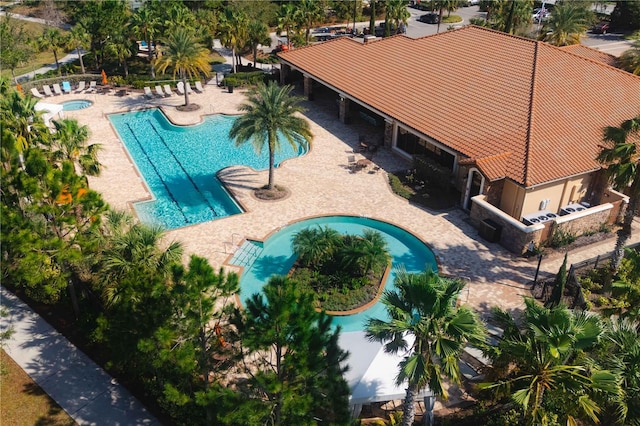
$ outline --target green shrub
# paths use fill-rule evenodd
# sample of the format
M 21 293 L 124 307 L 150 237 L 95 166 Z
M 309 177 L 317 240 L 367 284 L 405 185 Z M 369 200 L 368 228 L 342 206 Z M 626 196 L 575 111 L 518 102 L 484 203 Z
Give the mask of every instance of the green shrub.
M 609 306 L 610 302 L 608 298 L 604 296 L 598 296 L 595 300 L 594 302 L 596 306 L 600 307 Z
M 568 245 L 572 243 L 576 240 L 577 236 L 569 231 L 564 231 L 557 228 L 553 233 L 550 240 L 549 245 L 553 248 L 559 248 Z
M 459 23 L 463 21 L 461 17 L 458 15 L 451 15 L 447 16 L 443 16 L 442 19 L 442 23 L 449 24 L 455 23 Z
M 415 193 L 414 191 L 406 187 L 395 174 L 388 173 L 388 177 L 390 186 L 394 193 L 406 199 L 410 199 Z

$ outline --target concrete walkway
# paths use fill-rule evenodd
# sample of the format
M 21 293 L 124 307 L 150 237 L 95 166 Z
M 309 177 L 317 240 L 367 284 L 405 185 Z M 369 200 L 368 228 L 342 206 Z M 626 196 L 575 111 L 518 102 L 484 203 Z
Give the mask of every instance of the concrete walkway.
M 12 327 L 14 331 L 12 337 L 5 342 L 5 351 L 30 377 L 80 425 L 156 425 L 160 424 L 129 391 L 120 385 L 116 381 L 24 303 L 4 287 L 0 287 L 0 303 L 3 309 L 8 310 L 8 317 L 1 319 L 0 332 Z

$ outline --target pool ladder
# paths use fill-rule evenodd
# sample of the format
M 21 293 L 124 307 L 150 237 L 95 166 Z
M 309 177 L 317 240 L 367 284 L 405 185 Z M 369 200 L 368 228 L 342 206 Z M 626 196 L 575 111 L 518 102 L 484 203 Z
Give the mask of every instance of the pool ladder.
M 263 247 L 252 241 L 246 240 L 238 249 L 233 256 L 230 262 L 235 265 L 250 268 L 263 251 Z

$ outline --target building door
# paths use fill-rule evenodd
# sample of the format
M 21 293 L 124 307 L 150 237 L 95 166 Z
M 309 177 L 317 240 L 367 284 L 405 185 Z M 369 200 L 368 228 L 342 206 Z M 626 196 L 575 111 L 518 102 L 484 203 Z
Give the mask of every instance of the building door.
M 482 191 L 484 183 L 484 177 L 479 173 L 477 169 L 473 168 L 469 170 L 469 171 L 465 193 L 464 208 L 468 211 L 471 207 L 471 198 L 475 196 L 480 195 Z

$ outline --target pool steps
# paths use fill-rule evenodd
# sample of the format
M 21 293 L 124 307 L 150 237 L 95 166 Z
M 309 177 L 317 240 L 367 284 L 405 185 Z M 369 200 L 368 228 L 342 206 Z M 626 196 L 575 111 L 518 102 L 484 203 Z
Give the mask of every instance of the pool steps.
M 230 262 L 235 265 L 244 267 L 246 268 L 250 268 L 263 251 L 263 246 L 259 243 L 254 241 L 246 240 L 236 251 L 233 256 Z

